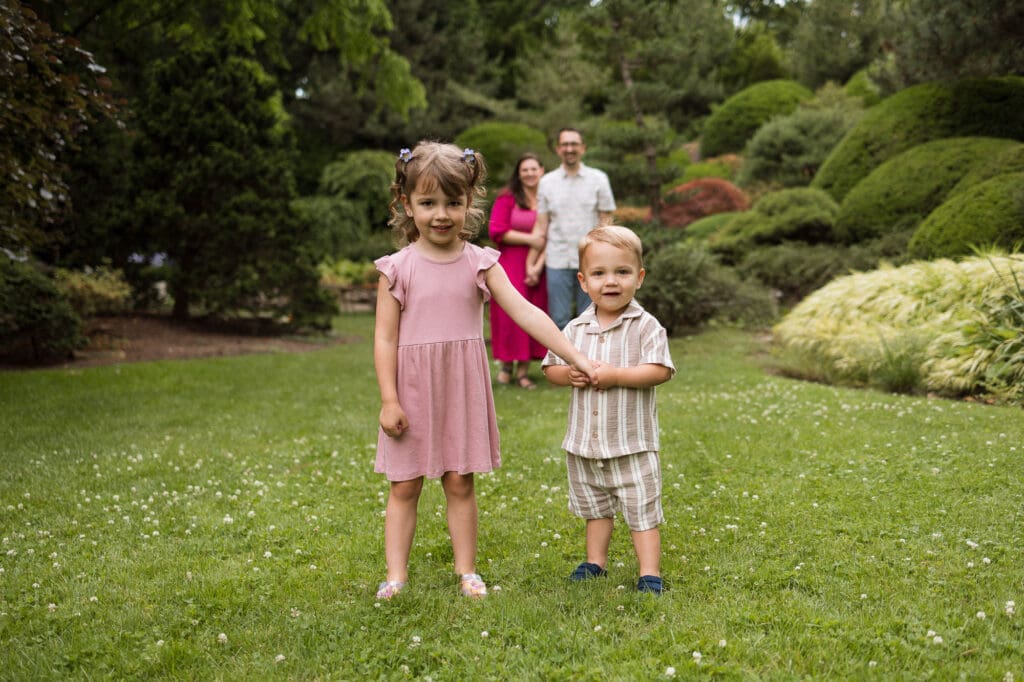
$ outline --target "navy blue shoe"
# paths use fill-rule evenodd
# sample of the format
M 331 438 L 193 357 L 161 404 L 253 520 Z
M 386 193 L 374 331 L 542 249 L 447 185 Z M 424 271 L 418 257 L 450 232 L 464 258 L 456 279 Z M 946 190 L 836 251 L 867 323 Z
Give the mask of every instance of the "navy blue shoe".
M 581 581 L 593 578 L 607 576 L 607 571 L 596 564 L 587 562 L 583 562 L 574 570 L 569 579 L 572 581 Z
M 646 575 L 640 577 L 637 584 L 637 591 L 650 593 L 660 595 L 663 591 L 663 581 L 659 576 Z

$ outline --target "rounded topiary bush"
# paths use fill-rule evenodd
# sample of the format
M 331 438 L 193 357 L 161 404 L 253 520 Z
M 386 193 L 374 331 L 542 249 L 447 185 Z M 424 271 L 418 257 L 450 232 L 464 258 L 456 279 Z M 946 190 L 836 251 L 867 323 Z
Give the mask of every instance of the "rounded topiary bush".
M 965 173 L 958 183 L 949 193 L 949 198 L 984 181 L 1003 174 L 1024 172 L 1024 144 L 1012 143 L 1003 149 L 985 163 L 976 165 Z
M 931 259 L 970 255 L 975 247 L 1000 246 L 1006 248 L 1019 247 L 1024 241 L 1024 172 L 1001 175 L 983 182 L 953 196 L 934 211 L 922 222 L 911 239 L 909 249 L 911 256 L 922 259 Z
M 661 206 L 661 220 L 664 225 L 672 227 L 684 227 L 701 218 L 723 212 L 745 211 L 749 206 L 749 199 L 743 191 L 728 181 L 717 178 L 704 178 L 686 183 L 675 188 L 666 195 Z
M 553 163 L 547 154 L 548 148 L 547 139 L 544 133 L 525 124 L 501 122 L 485 122 L 468 128 L 456 137 L 455 144 L 461 147 L 469 147 L 483 154 L 488 168 L 489 186 L 500 187 L 509 177 L 519 156 L 525 152 L 532 152 L 546 160 L 545 167 Z
M 880 102 L 883 98 L 878 87 L 872 82 L 868 75 L 867 69 L 862 69 L 854 73 L 843 86 L 844 92 L 850 96 L 859 98 L 863 102 L 864 106 L 870 107 Z
M 965 174 L 996 159 L 1009 147 L 1024 147 L 1021 143 L 1004 139 L 984 137 L 958 137 L 935 140 L 919 145 L 888 159 L 857 184 L 842 200 L 836 222 L 836 233 L 842 241 L 853 243 L 891 232 L 913 229 L 944 201 Z
M 709 240 L 711 249 L 727 262 L 738 263 L 746 253 L 755 248 L 790 241 L 809 243 L 809 244 L 834 242 L 833 224 L 839 207 L 825 192 L 811 188 L 794 188 L 764 195 L 754 205 L 753 209 L 734 218 L 721 230 Z
M 901 152 L 927 141 L 947 137 L 980 135 L 1024 140 L 1024 119 L 1019 112 L 1024 109 L 1024 78 L 1013 77 L 960 81 L 952 84 L 926 83 L 908 88 L 889 97 L 867 111 L 858 123 L 843 139 L 822 165 L 812 184 L 826 191 L 839 201 L 862 179 L 883 162 Z
M 765 324 L 776 316 L 775 300 L 767 290 L 755 284 L 741 281 L 734 270 L 723 266 L 703 248 L 682 241 L 653 255 L 646 263 L 647 277 L 642 288 L 637 291 L 637 300 L 660 321 L 670 335 L 688 328 L 696 328 L 713 319 L 753 325 Z
M 792 112 L 800 102 L 813 98 L 813 92 L 795 81 L 779 79 L 756 83 L 728 98 L 709 116 L 704 125 L 701 136 L 701 153 L 705 156 L 716 156 L 724 153 L 741 151 L 758 128 L 774 116 Z
M 787 115 L 776 117 L 758 129 L 747 145 L 745 159 L 737 179 L 738 184 L 745 187 L 755 183 L 770 183 L 785 187 L 809 186 L 820 166 L 859 116 L 861 112 L 852 112 L 839 108 L 800 108 Z
M 737 216 L 742 214 L 742 212 L 732 211 L 715 214 L 699 219 L 688 225 L 685 230 L 685 235 L 687 239 L 697 241 L 706 241 L 722 230 Z

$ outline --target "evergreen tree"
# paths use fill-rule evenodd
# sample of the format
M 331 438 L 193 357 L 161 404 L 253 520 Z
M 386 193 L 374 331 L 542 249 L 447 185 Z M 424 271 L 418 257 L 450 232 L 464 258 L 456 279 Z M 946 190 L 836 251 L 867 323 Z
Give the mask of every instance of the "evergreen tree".
M 885 44 L 889 53 L 887 62 L 872 71 L 872 76 L 890 91 L 925 82 L 1024 74 L 1024 4 L 1018 0 L 950 0 L 937 3 L 926 0 L 904 0 L 895 4 L 886 21 Z
M 186 319 L 194 308 L 227 316 L 243 309 L 257 315 L 289 316 L 304 324 L 327 310 L 317 288 L 316 255 L 310 252 L 312 227 L 299 219 L 289 204 L 296 197 L 291 167 L 294 142 L 285 125 L 275 85 L 255 61 L 232 52 L 225 41 L 218 47 L 185 52 L 155 64 L 139 113 L 139 140 L 136 150 L 140 171 L 136 209 L 150 248 L 167 254 L 173 270 L 169 285 L 174 301 L 174 316 Z

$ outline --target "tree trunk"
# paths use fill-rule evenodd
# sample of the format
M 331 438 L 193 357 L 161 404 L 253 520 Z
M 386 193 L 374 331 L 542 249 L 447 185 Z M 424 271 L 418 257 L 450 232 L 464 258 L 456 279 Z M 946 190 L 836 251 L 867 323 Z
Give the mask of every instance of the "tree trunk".
M 652 220 L 656 224 L 660 224 L 660 213 L 661 201 L 659 176 L 657 168 L 657 153 L 654 145 L 649 143 L 645 146 L 644 153 L 647 161 L 648 175 L 648 199 Z M 640 130 L 645 128 L 643 112 L 636 96 L 634 82 L 632 78 L 630 66 L 624 50 L 619 49 L 619 61 L 622 79 L 630 100 L 635 116 L 637 126 Z M 618 37 L 620 27 L 618 21 L 613 20 L 611 25 L 614 34 Z

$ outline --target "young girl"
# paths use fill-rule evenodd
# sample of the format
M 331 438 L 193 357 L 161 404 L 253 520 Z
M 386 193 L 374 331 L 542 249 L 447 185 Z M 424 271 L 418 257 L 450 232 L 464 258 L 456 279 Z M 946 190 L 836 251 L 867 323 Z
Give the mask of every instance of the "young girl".
M 391 481 L 385 520 L 386 580 L 381 583 L 376 598 L 389 599 L 404 589 L 417 516 L 417 505 L 425 477 L 440 478 L 447 502 L 447 520 L 461 593 L 472 598 L 486 596 L 486 585 L 475 570 L 478 525 L 473 473 L 488 472 L 500 465 L 499 442 L 482 322 L 484 302 L 493 297 L 521 328 L 587 376 L 595 374 L 592 366 L 568 341 L 545 313 L 528 302 L 516 291 L 498 262 L 499 252 L 469 243 L 482 221 L 483 213 L 473 199 L 484 195 L 485 163 L 472 149 L 460 150 L 454 145 L 423 141 L 412 150 L 403 149 L 396 164 L 396 179 L 392 186 L 391 222 L 405 248 L 374 262 L 380 273 L 376 313 L 374 356 L 382 402 L 376 466 Z

